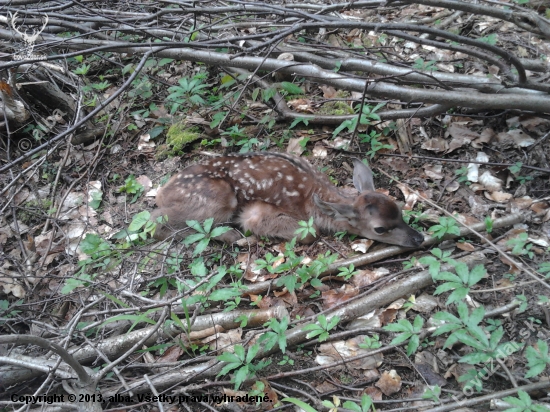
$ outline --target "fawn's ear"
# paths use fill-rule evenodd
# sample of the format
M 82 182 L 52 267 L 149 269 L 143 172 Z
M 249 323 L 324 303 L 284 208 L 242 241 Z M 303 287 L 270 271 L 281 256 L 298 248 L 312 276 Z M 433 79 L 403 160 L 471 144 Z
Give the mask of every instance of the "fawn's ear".
M 318 195 L 314 193 L 313 198 L 315 205 L 319 208 L 322 213 L 327 215 L 337 220 L 348 220 L 357 218 L 357 214 L 352 205 L 336 203 L 326 202 L 320 199 Z
M 371 169 L 358 159 L 354 157 L 353 162 L 354 166 L 353 181 L 355 187 L 359 192 L 370 191 L 375 191 L 375 189 L 373 181 L 373 177 Z

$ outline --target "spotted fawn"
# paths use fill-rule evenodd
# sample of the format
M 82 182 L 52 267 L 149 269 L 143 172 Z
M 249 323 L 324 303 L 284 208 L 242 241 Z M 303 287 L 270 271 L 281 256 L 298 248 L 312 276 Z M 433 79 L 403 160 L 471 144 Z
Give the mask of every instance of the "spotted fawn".
M 257 235 L 289 240 L 294 237 L 300 221 L 307 221 L 313 216 L 316 232 L 334 233 L 344 231 L 381 242 L 408 247 L 417 247 L 423 243 L 423 235 L 410 227 L 403 221 L 400 207 L 388 197 L 375 191 L 371 170 L 358 159 L 353 159 L 354 168 L 353 183 L 359 194 L 352 195 L 333 185 L 326 176 L 318 171 L 306 160 L 292 155 L 266 152 L 262 153 L 232 154 L 220 157 L 214 157 L 184 169 L 170 179 L 158 192 L 156 199 L 158 208 L 151 213 L 151 220 L 156 221 L 158 217 L 163 216 L 163 223 L 157 225 L 155 237 L 163 240 L 187 227 L 186 221 L 191 220 L 203 221 L 213 217 L 215 225 L 227 224 L 240 227 L 243 232 L 249 231 Z M 221 241 L 230 243 L 240 239 L 241 233 L 233 229 L 216 238 Z M 307 243 L 315 240 L 311 234 L 301 242 Z

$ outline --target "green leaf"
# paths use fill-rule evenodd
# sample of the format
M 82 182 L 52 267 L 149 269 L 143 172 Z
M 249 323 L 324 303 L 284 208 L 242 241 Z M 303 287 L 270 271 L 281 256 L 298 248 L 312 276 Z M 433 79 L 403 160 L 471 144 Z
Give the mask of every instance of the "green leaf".
M 203 225 L 204 231 L 204 232 L 209 233 L 210 233 L 214 220 L 213 218 L 209 218 L 205 220 Z
M 470 289 L 461 287 L 456 289 L 449 295 L 446 304 L 449 305 L 452 303 L 459 302 L 463 300 L 467 295 Z
M 247 378 L 249 374 L 249 365 L 244 365 L 236 372 L 234 377 L 235 383 L 235 390 L 239 389 L 241 385 Z
M 482 279 L 483 279 L 487 272 L 486 271 L 485 267 L 482 265 L 477 265 L 472 269 L 471 273 L 470 271 L 468 286 L 472 286 L 476 284 Z
M 410 340 L 407 346 L 407 355 L 410 356 L 414 353 L 419 346 L 419 336 L 417 335 L 413 335 Z
M 133 232 L 137 231 L 146 225 L 147 221 L 148 223 L 150 219 L 150 212 L 148 211 L 143 211 L 134 216 L 134 217 L 128 228 L 128 230 Z
M 462 281 L 460 277 L 455 274 L 451 272 L 443 271 L 445 272 L 440 272 L 435 275 L 436 276 L 432 275 L 432 278 L 436 281 L 446 281 L 451 282 L 462 283 Z
M 295 398 L 285 398 L 281 399 L 282 402 L 286 402 L 293 403 L 304 411 L 307 412 L 318 412 L 314 408 L 302 401 Z
M 189 245 L 198 241 L 205 238 L 205 234 L 201 233 L 194 233 L 196 234 L 192 234 L 186 237 L 183 242 L 185 245 Z
M 399 345 L 404 342 L 406 341 L 414 335 L 410 333 L 405 332 L 397 336 L 391 341 L 391 345 Z
M 453 283 L 449 282 L 438 286 L 434 292 L 434 295 L 438 295 L 458 288 L 462 288 L 464 286 L 460 283 Z
M 198 255 L 204 251 L 208 245 L 210 241 L 210 239 L 208 238 L 204 238 L 197 244 L 194 251 L 193 250 L 193 255 Z
M 223 226 L 219 226 L 219 227 L 214 228 L 211 233 L 211 237 L 214 238 L 219 236 L 233 229 L 230 227 Z
M 209 299 L 211 301 L 222 301 L 231 300 L 238 296 L 242 295 L 241 294 L 236 288 L 222 288 L 224 289 L 219 289 L 214 291 L 210 294 Z
M 299 87 L 292 83 L 288 82 L 283 82 L 282 81 L 281 86 L 287 93 L 291 95 L 295 95 L 304 94 L 305 92 Z
M 464 356 L 459 359 L 459 362 L 473 365 L 486 362 L 490 360 L 491 356 L 483 352 L 474 352 Z

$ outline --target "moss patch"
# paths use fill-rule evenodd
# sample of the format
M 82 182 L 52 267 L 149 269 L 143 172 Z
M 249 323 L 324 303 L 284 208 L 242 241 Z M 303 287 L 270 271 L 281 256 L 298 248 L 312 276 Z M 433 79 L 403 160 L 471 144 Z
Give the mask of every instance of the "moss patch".
M 183 122 L 179 122 L 171 125 L 167 132 L 166 144 L 158 146 L 156 155 L 157 161 L 167 157 L 180 155 L 186 145 L 201 138 L 201 132 L 198 126 L 189 127 Z
M 353 109 L 346 102 L 336 101 L 328 102 L 324 104 L 319 110 L 319 114 L 332 115 L 347 115 L 354 114 Z

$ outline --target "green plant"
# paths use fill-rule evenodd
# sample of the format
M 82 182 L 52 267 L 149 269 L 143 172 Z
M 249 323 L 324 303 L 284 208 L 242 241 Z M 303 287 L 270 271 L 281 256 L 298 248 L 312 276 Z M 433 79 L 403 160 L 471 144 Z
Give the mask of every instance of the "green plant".
M 88 233 L 79 245 L 81 251 L 90 257 L 78 262 L 79 270 L 74 277 L 66 279 L 65 284 L 61 290 L 61 294 L 66 294 L 71 293 L 75 288 L 87 286 L 92 283 L 98 274 L 107 272 L 119 264 L 121 257 L 121 252 L 114 247 L 98 235 Z
M 260 361 L 255 366 L 252 362 L 261 347 L 257 343 L 249 348 L 247 353 L 242 345 L 234 345 L 234 353 L 227 352 L 223 353 L 217 357 L 218 360 L 227 363 L 222 369 L 217 376 L 223 376 L 234 370 L 235 372 L 232 382 L 235 384 L 235 390 L 237 390 L 246 379 L 255 376 L 256 372 L 263 369 L 269 365 L 271 361 Z
M 372 350 L 377 349 L 381 347 L 381 344 L 379 340 L 379 335 L 375 334 L 371 337 L 365 336 L 364 341 L 364 343 L 359 344 L 359 347 L 363 349 L 368 349 Z
M 512 254 L 520 256 L 527 255 L 532 260 L 535 254 L 531 251 L 532 245 L 531 243 L 528 243 L 528 233 L 524 232 L 518 235 L 518 236 L 507 241 L 507 246 L 512 247 Z
M 0 300 L 0 318 L 12 318 L 18 315 L 21 311 L 14 308 L 23 303 L 23 300 L 19 300 L 15 302 L 10 306 L 10 304 L 8 300 Z M 0 320 L 0 325 L 1 325 L 6 322 Z
M 550 359 L 548 347 L 548 343 L 544 341 L 539 339 L 536 345 L 537 349 L 531 346 L 526 347 L 525 356 L 528 362 L 529 371 L 525 375 L 525 379 L 528 379 L 537 376 L 544 371 L 546 367 L 550 365 Z
M 423 265 L 427 265 L 429 269 L 429 273 L 430 273 L 432 277 L 437 275 L 440 270 L 441 262 L 449 263 L 454 260 L 450 258 L 451 254 L 451 251 L 443 251 L 438 248 L 433 248 L 430 252 L 433 256 L 427 256 L 421 257 L 418 261 Z
M 380 121 L 380 117 L 376 112 L 382 108 L 386 103 L 381 103 L 373 107 L 369 105 L 364 105 L 362 112 L 359 116 L 344 121 L 334 130 L 333 134 L 333 138 L 337 136 L 340 132 L 347 128 L 348 132 L 352 132 L 357 126 L 360 116 L 360 124 L 365 125 L 370 125 L 372 120 L 376 121 Z
M 515 407 L 504 410 L 504 412 L 547 412 L 550 410 L 548 407 L 541 405 L 533 404 L 531 399 L 528 393 L 522 390 L 518 390 L 518 397 L 511 397 L 511 396 L 503 398 L 503 401 L 515 406 Z
M 487 233 L 490 234 L 493 230 L 493 220 L 488 216 L 487 216 L 484 221 Z
M 439 401 L 441 393 L 441 387 L 437 385 L 433 386 L 427 386 L 422 396 L 423 399 L 429 399 L 433 402 L 437 404 L 441 402 Z
M 458 317 L 448 312 L 444 311 L 439 312 L 434 315 L 434 319 L 439 322 L 438 328 L 434 331 L 433 336 L 438 336 L 444 334 L 450 333 L 444 344 L 444 348 L 451 347 L 459 341 L 468 341 L 468 336 L 475 335 L 473 336 L 484 334 L 483 330 L 479 325 L 483 319 L 485 312 L 485 308 L 481 307 L 475 309 L 470 313 L 467 306 L 464 302 L 460 302 L 457 307 Z
M 434 236 L 440 239 L 447 234 L 460 235 L 460 230 L 454 218 L 446 217 L 439 217 L 439 224 L 433 226 L 429 228 L 430 233 L 432 231 Z
M 525 176 L 519 175 L 520 170 L 521 171 L 523 164 L 522 162 L 518 162 L 513 165 L 508 167 L 510 171 L 515 177 L 519 182 L 520 184 L 524 184 L 528 181 L 534 180 L 533 179 L 533 177 L 529 175 Z
M 379 150 L 388 149 L 393 149 L 393 145 L 384 144 L 378 141 L 378 138 L 382 135 L 374 130 L 373 129 L 370 133 L 366 134 L 359 134 L 358 136 L 361 143 L 370 144 L 370 149 L 366 153 L 372 160 Z
M 287 364 L 291 366 L 295 365 L 294 364 L 294 360 L 287 355 L 285 355 L 284 354 L 283 359 L 277 364 L 282 366 L 286 364 Z
M 146 100 L 150 98 L 153 94 L 153 84 L 150 79 L 146 76 L 138 76 L 132 81 L 131 88 L 128 92 L 128 96 L 133 99 L 137 99 Z
M 149 235 L 153 235 L 156 229 L 156 224 L 162 223 L 163 219 L 162 217 L 159 217 L 157 222 L 150 221 L 150 212 L 144 211 L 135 215 L 132 220 L 128 228 L 128 231 L 123 234 L 126 236 L 128 241 L 133 241 L 138 239 L 145 240 Z M 116 236 L 117 239 L 120 236 Z
M 403 210 L 403 220 L 410 226 L 419 231 L 423 230 L 422 225 L 421 227 L 420 222 L 426 218 L 428 216 L 426 214 L 421 212 L 422 211 L 408 210 Z
M 330 264 L 334 262 L 337 258 L 337 255 L 327 252 L 323 255 L 319 255 L 315 260 L 308 265 L 303 265 L 300 267 L 296 268 L 302 261 L 302 257 L 296 256 L 293 250 L 295 242 L 295 238 L 294 237 L 293 242 L 287 243 L 287 251 L 285 252 L 286 262 L 279 266 L 279 270 L 285 272 L 290 271 L 295 268 L 295 273 L 283 276 L 276 282 L 278 286 L 285 286 L 291 293 L 297 288 L 309 282 L 311 286 L 316 287 L 321 286 L 321 282 L 318 276 L 326 270 Z
M 490 45 L 496 45 L 498 38 L 498 37 L 496 33 L 492 33 L 488 35 L 483 37 L 478 38 L 477 40 Z
M 424 322 L 423 318 L 417 315 L 412 324 L 406 319 L 401 319 L 396 323 L 390 324 L 384 327 L 384 329 L 392 332 L 401 333 L 393 339 L 391 343 L 393 345 L 398 345 L 408 340 L 409 340 L 407 347 L 407 356 L 409 356 L 416 351 L 420 344 L 419 335 L 421 333 Z
M 74 73 L 78 75 L 86 75 L 88 72 L 91 66 L 84 63 L 82 65 L 76 68 L 73 72 Z
M 317 412 L 317 410 L 306 403 L 298 399 L 294 398 L 284 398 L 280 400 L 282 401 L 280 402 L 288 402 L 293 404 L 297 406 L 297 407 L 305 412 Z
M 167 101 L 171 106 L 170 113 L 173 114 L 181 108 L 190 103 L 197 106 L 202 106 L 206 104 L 206 102 L 203 97 L 206 92 L 206 89 L 211 85 L 203 83 L 204 75 L 196 75 L 192 78 L 179 78 L 177 86 L 173 86 L 167 89 L 171 93 L 166 97 Z
M 472 184 L 471 183 L 468 179 L 468 167 L 464 166 L 454 171 L 456 176 L 457 176 L 457 180 L 459 183 L 463 183 L 468 186 Z
M 496 328 L 489 334 L 480 324 L 485 314 L 485 309 L 481 307 L 474 309 L 470 314 L 466 304 L 462 302 L 457 306 L 458 318 L 447 312 L 440 312 L 435 315 L 433 319 L 443 322 L 432 335 L 436 336 L 451 332 L 443 347 L 449 347 L 453 345 L 458 341 L 472 348 L 471 352 L 461 357 L 459 361 L 464 363 L 473 364 L 488 362 L 493 359 L 498 359 L 508 355 L 520 349 L 522 345 L 517 344 L 513 342 L 500 342 L 504 334 L 504 329 L 501 327 Z
M 197 243 L 193 252 L 194 257 L 204 251 L 212 239 L 225 233 L 233 229 L 232 228 L 223 226 L 213 227 L 214 218 L 210 218 L 205 220 L 203 224 L 197 221 L 193 220 L 186 221 L 186 224 L 197 232 L 188 236 L 184 240 L 184 244 L 189 245 L 193 243 Z
M 307 127 L 309 124 L 309 120 L 306 118 L 299 117 L 295 119 L 294 119 L 292 123 L 290 124 L 289 129 L 293 129 L 296 126 L 301 122 Z
M 258 343 L 264 342 L 264 350 L 268 351 L 276 345 L 274 344 L 278 344 L 280 350 L 284 354 L 286 350 L 286 337 L 285 333 L 288 329 L 289 319 L 288 317 L 283 317 L 280 322 L 274 318 L 264 324 L 272 330 L 265 333 L 259 338 Z
M 306 336 L 307 339 L 311 339 L 318 336 L 318 341 L 322 342 L 328 339 L 329 335 L 329 331 L 333 329 L 338 323 L 340 319 L 338 316 L 334 316 L 328 320 L 325 315 L 318 315 L 317 320 L 318 324 L 314 323 L 306 325 L 301 329 L 305 331 L 310 331 Z
M 301 240 L 305 239 L 308 235 L 313 235 L 311 236 L 316 237 L 316 231 L 314 227 L 314 218 L 312 217 L 311 216 L 308 222 L 303 221 L 299 221 L 298 223 L 300 227 L 295 232 L 296 235 L 300 237 Z
M 341 267 L 339 268 L 339 272 L 337 276 L 344 277 L 345 280 L 349 280 L 352 276 L 360 272 L 356 271 L 354 265 L 352 264 L 351 263 L 349 267 Z
M 403 269 L 406 270 L 414 268 L 417 264 L 418 260 L 417 258 L 413 256 L 409 261 L 405 261 L 401 264 L 403 264 Z
M 548 278 L 550 275 L 550 262 L 544 262 L 540 264 L 538 270 L 540 273 L 545 274 L 545 278 Z
M 237 142 L 236 143 L 237 146 L 241 146 L 240 150 L 238 151 L 241 153 L 246 153 L 254 150 L 254 147 L 260 145 L 261 143 L 257 138 L 253 137 L 252 138 L 244 139 Z
M 134 195 L 130 201 L 130 203 L 134 203 L 137 199 L 144 191 L 144 187 L 136 180 L 134 175 L 132 174 L 125 180 L 125 184 L 118 189 L 119 192 L 124 192 L 128 194 Z
M 284 81 L 284 82 L 279 83 L 282 89 L 285 93 L 283 94 L 290 95 L 301 95 L 305 93 L 303 89 L 293 83 Z
M 421 58 L 417 58 L 415 61 L 414 65 L 412 67 L 417 70 L 423 71 L 427 71 L 432 72 L 432 71 L 436 71 L 439 69 L 435 66 L 437 62 L 433 60 L 429 61 L 425 61 Z
M 227 129 L 226 131 L 221 131 L 221 135 L 229 138 L 233 141 L 237 141 L 239 140 L 248 138 L 247 134 L 244 128 L 240 128 L 239 125 L 235 124 Z
M 523 295 L 516 295 L 515 297 L 518 302 L 520 302 L 520 305 L 517 310 L 519 312 L 517 313 L 522 313 L 526 310 L 528 305 L 527 298 L 526 296 L 522 294 Z
M 448 305 L 455 302 L 458 302 L 465 298 L 469 292 L 471 287 L 480 281 L 486 274 L 486 268 L 482 265 L 477 265 L 470 271 L 467 265 L 462 262 L 456 262 L 455 267 L 456 274 L 451 272 L 443 271 L 432 277 L 435 281 L 445 281 L 445 283 L 439 285 L 433 295 L 438 295 L 451 290 L 454 290 L 449 296 L 446 303 Z

